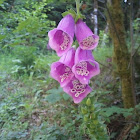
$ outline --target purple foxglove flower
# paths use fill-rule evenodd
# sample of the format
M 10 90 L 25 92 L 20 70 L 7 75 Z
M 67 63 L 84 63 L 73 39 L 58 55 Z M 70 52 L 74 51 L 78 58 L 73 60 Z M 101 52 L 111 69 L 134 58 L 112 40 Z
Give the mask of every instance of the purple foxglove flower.
M 71 69 L 74 64 L 75 53 L 75 49 L 73 48 L 71 48 L 67 53 L 62 56 L 58 62 L 56 62 L 52 63 L 51 68 L 51 70 L 50 75 L 56 80 L 60 83 L 61 87 L 63 87 L 71 80 L 74 75 Z
M 57 27 L 58 28 L 52 29 L 54 30 L 49 31 L 48 35 L 49 37 L 49 44 L 51 48 L 55 50 L 58 56 L 61 56 L 69 50 L 73 42 L 74 33 L 74 29 L 75 23 L 73 17 L 70 15 L 68 15 L 64 17 L 59 23 Z
M 76 24 L 75 27 L 75 34 L 78 41 L 80 47 L 84 50 L 93 50 L 96 46 L 97 48 L 99 37 L 99 36 L 93 34 L 93 33 L 87 25 L 80 19 L 79 19 Z
M 74 77 L 73 77 L 71 81 L 64 87 L 63 88 L 64 92 L 65 92 L 71 96 L 73 99 L 75 104 L 76 103 L 80 103 L 92 90 L 89 85 L 83 84 L 80 83 L 79 80 Z
M 79 47 L 76 51 L 75 56 L 75 64 L 72 69 L 73 73 L 74 73 L 76 78 L 83 84 L 87 84 L 89 83 L 89 79 L 96 75 L 98 75 L 100 72 L 99 64 L 94 60 L 92 53 L 92 51 L 88 50 L 84 50 Z

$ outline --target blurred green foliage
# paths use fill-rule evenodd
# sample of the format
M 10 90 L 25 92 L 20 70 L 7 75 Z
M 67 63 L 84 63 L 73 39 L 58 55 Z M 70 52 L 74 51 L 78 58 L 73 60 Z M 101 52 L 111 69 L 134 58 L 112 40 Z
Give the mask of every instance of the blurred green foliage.
M 75 2 L 70 0 L 32 0 L 28 1 L 18 0 L 0 0 L 0 78 L 0 140 L 40 140 L 38 139 L 47 140 L 93 140 L 104 140 L 114 138 L 119 134 L 120 126 L 123 128 L 127 116 L 132 115 L 132 122 L 135 124 L 130 133 L 132 138 L 138 135 L 139 125 L 140 105 L 138 104 L 135 109 L 126 109 L 122 108 L 122 104 L 120 86 L 120 82 L 117 77 L 113 77 L 112 72 L 113 65 L 112 62 L 112 46 L 108 36 L 103 30 L 106 25 L 103 17 L 99 17 L 99 25 L 100 33 L 99 31 L 100 40 L 98 48 L 93 53 L 96 60 L 100 62 L 101 71 L 100 75 L 91 79 L 90 85 L 94 90 L 88 96 L 88 98 L 84 99 L 80 105 L 74 104 L 70 96 L 63 92 L 62 88 L 60 88 L 58 83 L 50 77 L 50 65 L 59 59 L 54 51 L 47 49 L 48 37 L 47 35 L 48 31 L 55 27 L 62 17 L 61 13 L 68 9 L 75 7 Z M 87 23 L 93 30 L 93 25 L 90 14 L 93 12 L 93 4 L 91 0 L 82 0 L 86 7 L 81 8 L 82 13 L 85 14 Z M 136 31 L 138 28 L 138 23 L 136 19 L 134 26 Z M 118 130 L 114 130 L 114 122 L 119 125 L 115 126 Z M 100 9 L 100 11 L 104 16 L 104 11 Z M 104 6 L 101 2 L 99 6 Z

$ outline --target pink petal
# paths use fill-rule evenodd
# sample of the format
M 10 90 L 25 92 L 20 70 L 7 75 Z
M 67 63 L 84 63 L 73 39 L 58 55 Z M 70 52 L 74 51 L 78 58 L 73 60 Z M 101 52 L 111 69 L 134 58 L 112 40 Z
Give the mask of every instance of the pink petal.
M 53 78 L 59 82 L 61 86 L 62 87 L 69 83 L 69 82 L 72 78 L 74 75 L 71 70 L 71 68 L 70 68 L 64 64 L 60 62 L 54 62 L 53 64 L 52 62 L 50 74 L 52 77 Z
M 75 54 L 75 50 L 76 49 L 72 48 L 60 58 L 59 62 L 61 62 L 67 66 L 71 68 L 72 68 L 73 64 L 74 65 Z
M 74 36 L 74 30 L 75 22 L 72 16 L 70 15 L 66 15 L 59 23 L 57 27 L 57 29 L 59 29 L 65 32 L 73 38 Z
M 80 19 L 79 19 L 76 24 L 75 27 L 75 34 L 78 41 L 80 47 L 85 50 L 92 50 L 97 47 L 99 38 L 99 36 L 93 34 L 93 33 L 87 25 Z
M 52 77 L 60 83 L 61 87 L 65 86 L 72 78 L 75 75 L 72 72 L 71 68 L 73 67 L 74 63 L 75 53 L 75 49 L 73 48 L 72 47 L 69 51 L 60 58 L 59 62 L 54 62 L 51 66 L 51 71 L 50 73 Z
M 78 47 L 75 54 L 75 63 L 79 63 L 78 62 L 83 60 L 86 61 L 94 61 L 94 58 L 92 54 L 92 51 L 88 50 L 84 50 L 79 47 Z
M 48 32 L 50 33 L 48 33 L 49 39 L 49 44 L 51 48 L 55 50 L 58 56 L 62 56 L 65 53 L 70 49 L 73 42 L 74 32 L 74 27 L 75 25 L 74 20 L 71 15 L 68 15 L 66 16 L 62 19 L 58 25 L 58 27 Z
M 48 33 L 49 39 L 49 44 L 51 48 L 55 50 L 58 56 L 61 56 L 65 53 L 70 49 L 73 42 L 73 40 L 71 36 L 70 36 L 66 33 L 61 30 L 60 30 L 56 28 L 54 29 L 48 32 L 50 33 Z
M 98 75 L 100 73 L 99 64 L 95 61 L 89 62 L 91 61 L 80 61 L 80 62 L 76 64 L 73 66 L 72 71 L 75 75 L 76 78 L 83 84 L 88 84 L 90 79 L 94 76 Z M 81 65 L 86 64 L 86 67 Z
M 99 74 L 100 72 L 99 64 L 94 60 L 92 53 L 92 51 L 88 50 L 83 50 L 80 48 L 79 47 L 76 51 L 75 58 L 75 64 L 72 69 L 72 71 L 75 75 L 76 78 L 83 84 L 88 84 L 90 79 L 94 76 Z
M 77 80 L 74 76 L 71 81 L 64 87 L 63 86 L 63 90 L 73 98 L 75 104 L 76 103 L 80 103 L 92 90 L 89 85 L 81 84 L 78 79 Z

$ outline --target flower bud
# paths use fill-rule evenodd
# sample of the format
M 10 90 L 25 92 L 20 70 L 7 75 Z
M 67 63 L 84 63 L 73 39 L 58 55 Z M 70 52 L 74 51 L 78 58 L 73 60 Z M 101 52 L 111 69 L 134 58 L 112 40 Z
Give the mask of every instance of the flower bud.
M 96 117 L 95 113 L 94 115 L 93 113 L 91 116 L 91 119 L 95 119 Z
M 87 109 L 82 107 L 81 110 L 82 114 L 87 114 L 88 113 Z
M 91 106 L 90 110 L 93 111 L 95 110 L 94 104 L 93 106 Z
M 93 120 L 93 124 L 96 125 L 99 123 L 98 120 Z
M 89 97 L 86 102 L 86 105 L 89 106 L 91 105 L 91 101 Z
M 84 116 L 84 120 L 86 123 L 89 119 L 89 118 L 86 114 L 86 116 Z

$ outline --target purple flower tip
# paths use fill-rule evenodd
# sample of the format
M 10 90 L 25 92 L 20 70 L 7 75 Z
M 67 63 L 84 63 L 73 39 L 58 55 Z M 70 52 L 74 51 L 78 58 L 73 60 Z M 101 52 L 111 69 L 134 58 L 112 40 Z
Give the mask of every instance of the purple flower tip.
M 68 66 L 68 67 L 72 68 L 74 64 L 75 53 L 75 49 L 74 48 L 70 48 L 72 49 L 69 49 L 67 53 L 66 53 L 60 58 L 59 62 L 61 62 Z
M 87 50 L 83 50 L 80 48 L 79 47 L 76 51 L 75 58 L 75 64 L 72 69 L 73 73 L 74 73 L 76 78 L 83 84 L 88 84 L 91 77 L 92 78 L 94 76 L 99 74 L 100 72 L 99 64 L 95 61 L 92 55 L 92 51 Z
M 71 81 L 64 87 L 63 86 L 63 90 L 73 98 L 75 104 L 76 103 L 80 103 L 92 90 L 89 85 L 83 84 L 80 83 L 79 80 L 74 77 L 73 77 Z
M 75 50 L 74 48 L 71 48 L 69 51 L 60 58 L 59 62 L 54 62 L 51 66 L 51 71 L 50 73 L 52 77 L 60 83 L 61 87 L 63 87 L 71 80 L 74 75 L 72 72 L 71 68 L 72 68 L 74 64 Z
M 59 82 L 62 88 L 63 87 L 67 84 L 68 84 L 68 83 L 72 78 L 74 75 L 72 72 L 71 68 L 60 62 L 54 62 L 53 64 L 52 62 L 50 74 L 52 77 L 53 78 Z
M 69 50 L 73 42 L 74 32 L 74 27 L 75 25 L 74 20 L 71 15 L 68 15 L 64 17 L 59 23 L 57 27 L 58 28 L 52 29 L 54 30 L 49 31 L 48 35 L 49 37 L 49 44 L 51 48 L 55 50 L 58 56 L 61 56 Z
M 78 41 L 80 47 L 84 50 L 92 50 L 97 47 L 99 39 L 99 36 L 98 36 L 94 34 L 93 33 L 87 25 L 80 19 L 79 19 L 76 24 L 75 27 L 75 34 Z

